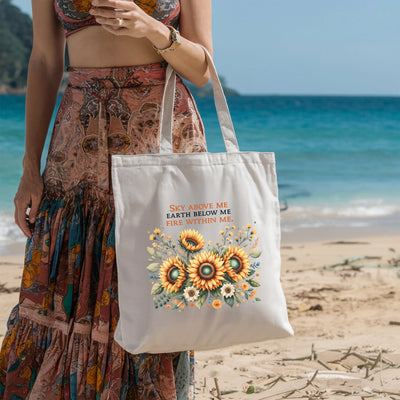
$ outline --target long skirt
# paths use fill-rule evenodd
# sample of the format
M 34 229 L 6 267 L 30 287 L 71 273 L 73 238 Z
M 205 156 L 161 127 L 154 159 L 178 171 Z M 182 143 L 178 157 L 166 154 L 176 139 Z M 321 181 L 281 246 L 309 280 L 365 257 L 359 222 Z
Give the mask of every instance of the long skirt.
M 110 166 L 112 154 L 159 153 L 159 116 L 165 81 L 166 62 L 132 66 L 110 67 L 68 67 L 68 83 L 57 112 L 43 174 L 44 189 L 31 238 L 27 238 L 19 302 L 11 312 L 0 354 L 0 399 L 73 399 L 194 400 L 194 352 L 129 354 L 112 338 L 119 316 L 114 227 L 114 208 Z M 182 153 L 207 151 L 203 125 L 193 98 L 188 88 L 178 76 L 175 100 L 173 130 L 173 151 Z

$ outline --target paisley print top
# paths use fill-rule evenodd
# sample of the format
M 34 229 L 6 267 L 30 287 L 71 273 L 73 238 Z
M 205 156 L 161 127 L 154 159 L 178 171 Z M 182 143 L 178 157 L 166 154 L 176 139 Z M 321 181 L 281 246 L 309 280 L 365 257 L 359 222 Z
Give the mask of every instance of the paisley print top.
M 55 11 L 57 16 L 65 30 L 65 36 L 67 37 L 71 34 L 92 25 L 100 25 L 96 21 L 94 16 L 88 13 L 91 6 L 91 0 L 54 0 Z M 180 0 L 134 0 L 134 2 L 148 14 L 166 24 L 171 25 L 177 28 L 179 24 L 180 8 Z

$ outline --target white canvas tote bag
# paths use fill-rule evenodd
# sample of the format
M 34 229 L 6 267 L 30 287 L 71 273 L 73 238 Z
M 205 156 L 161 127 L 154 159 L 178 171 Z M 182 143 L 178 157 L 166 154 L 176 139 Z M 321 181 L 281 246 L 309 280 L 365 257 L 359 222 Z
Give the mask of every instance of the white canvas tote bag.
M 205 48 L 201 46 L 205 52 L 211 73 L 216 107 L 227 153 L 172 153 L 172 124 L 176 74 L 168 65 L 161 113 L 160 154 L 112 155 L 112 181 L 115 205 L 115 237 L 120 317 L 114 335 L 116 341 L 130 353 L 158 353 L 191 350 L 204 350 L 288 336 L 294 334 L 288 320 L 286 304 L 280 281 L 280 216 L 274 152 L 240 152 L 225 97 L 211 57 Z

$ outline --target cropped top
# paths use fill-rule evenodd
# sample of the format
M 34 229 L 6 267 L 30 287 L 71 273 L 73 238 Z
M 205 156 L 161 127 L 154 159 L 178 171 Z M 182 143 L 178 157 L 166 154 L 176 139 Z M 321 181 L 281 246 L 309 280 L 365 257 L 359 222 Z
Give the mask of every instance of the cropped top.
M 88 12 L 91 7 L 91 0 L 54 0 L 54 6 L 57 17 L 60 21 L 65 31 L 65 37 L 67 37 L 71 34 L 92 25 L 101 25 L 96 22 L 95 17 Z M 176 28 L 179 26 L 180 6 L 180 0 L 134 0 L 135 3 L 148 14 L 165 24 L 171 25 Z

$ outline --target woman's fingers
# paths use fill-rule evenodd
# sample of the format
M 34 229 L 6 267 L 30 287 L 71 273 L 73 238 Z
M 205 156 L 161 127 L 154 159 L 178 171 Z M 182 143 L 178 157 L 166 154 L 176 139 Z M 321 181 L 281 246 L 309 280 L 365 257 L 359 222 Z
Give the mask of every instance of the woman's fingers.
M 119 26 L 119 22 L 117 19 L 102 17 L 96 17 L 96 22 L 98 22 L 104 26 L 104 25 L 108 25 L 112 27 L 116 27 L 117 28 L 121 26 Z
M 29 238 L 33 235 L 29 227 L 26 219 L 27 215 L 26 214 L 26 210 L 29 205 L 27 201 L 16 197 L 14 200 L 15 207 L 15 211 L 14 216 L 15 222 L 24 234 L 24 235 Z
M 31 198 L 31 207 L 29 213 L 29 221 L 31 224 L 35 223 L 37 213 L 41 199 L 41 195 L 37 194 L 33 194 Z
M 99 7 L 92 8 L 89 11 L 90 14 L 95 16 L 95 18 L 101 17 L 113 19 L 120 18 L 129 18 L 131 15 L 131 10 L 115 10 L 107 8 Z

